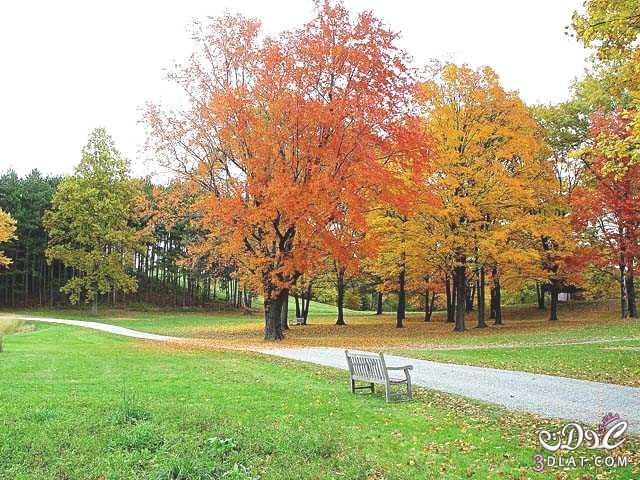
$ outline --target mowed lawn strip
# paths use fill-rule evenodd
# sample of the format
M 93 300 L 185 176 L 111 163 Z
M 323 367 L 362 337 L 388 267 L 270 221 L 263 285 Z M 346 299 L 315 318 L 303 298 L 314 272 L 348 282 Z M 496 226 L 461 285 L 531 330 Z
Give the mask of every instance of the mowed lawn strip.
M 539 450 L 535 430 L 559 428 L 559 424 L 453 396 L 420 390 L 417 402 L 386 405 L 381 394 L 353 396 L 348 390 L 344 372 L 252 354 L 195 350 L 186 351 L 66 326 L 41 325 L 35 331 L 5 337 L 5 352 L 0 355 L 0 404 L 0 478 L 25 479 L 86 478 L 177 478 L 192 479 L 261 477 L 265 479 L 346 478 L 350 479 L 481 478 L 529 478 L 532 455 Z M 631 467 L 610 472 L 600 471 L 604 478 L 635 478 Z M 629 438 L 624 449 L 638 452 L 638 441 Z M 595 475 L 595 470 L 575 470 L 586 474 Z M 557 478 L 553 472 L 538 478 Z
M 441 362 L 471 365 L 570 377 L 594 381 L 640 387 L 640 350 L 628 349 L 619 347 L 638 346 L 640 342 L 616 342 L 614 343 L 599 343 L 583 345 L 568 345 L 503 348 L 441 350 L 396 350 L 396 354 Z
M 278 344 L 284 346 L 332 346 L 370 350 L 389 348 L 405 348 L 418 350 L 422 347 L 490 346 L 494 345 L 525 346 L 529 344 L 554 343 L 608 339 L 640 338 L 640 322 L 618 319 L 614 303 L 562 305 L 559 322 L 551 322 L 546 319 L 547 312 L 539 310 L 533 306 L 504 307 L 504 326 L 495 326 L 489 320 L 489 328 L 475 329 L 474 312 L 467 316 L 467 332 L 454 332 L 451 324 L 445 322 L 442 312 L 436 314 L 432 322 L 424 322 L 420 313 L 410 313 L 404 328 L 395 328 L 395 318 L 391 315 L 378 316 L 365 312 L 347 311 L 347 326 L 335 326 L 335 316 L 328 316 L 327 311 L 335 307 L 312 302 L 309 325 L 303 327 L 293 326 L 287 331 L 285 340 Z M 104 309 L 98 317 L 94 317 L 79 309 L 51 310 L 47 309 L 9 311 L 3 315 L 29 315 L 105 322 L 152 333 L 205 339 L 238 345 L 255 345 L 263 342 L 263 320 L 259 311 L 250 317 L 237 312 L 222 312 L 199 310 L 182 312 L 142 311 Z M 294 314 L 290 312 L 290 324 L 294 323 Z

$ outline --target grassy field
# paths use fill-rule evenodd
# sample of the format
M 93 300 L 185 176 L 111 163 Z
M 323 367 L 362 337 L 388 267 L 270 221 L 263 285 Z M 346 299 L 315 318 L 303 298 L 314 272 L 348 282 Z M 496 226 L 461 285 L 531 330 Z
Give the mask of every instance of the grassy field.
M 420 389 L 417 402 L 385 405 L 382 395 L 351 395 L 343 372 L 240 352 L 224 351 L 182 350 L 71 327 L 38 324 L 36 329 L 5 337 L 5 349 L 0 359 L 0 441 L 0 479 L 250 479 L 389 479 L 532 478 L 532 455 L 539 451 L 535 430 L 559 428 L 558 423 L 443 394 Z M 640 472 L 636 466 L 613 470 L 548 470 L 534 478 L 637 478 Z M 640 466 L 638 440 L 628 438 L 624 448 Z
M 548 374 L 634 386 L 640 386 L 640 341 L 604 343 L 582 345 L 564 345 L 537 347 L 437 350 L 403 350 L 396 353 L 412 357 L 451 363 L 473 365 Z
M 562 305 L 559 322 L 549 322 L 545 313 L 532 306 L 505 307 L 505 325 L 480 329 L 474 328 L 473 314 L 468 317 L 469 329 L 463 333 L 453 332 L 451 324 L 445 323 L 443 313 L 437 314 L 432 322 L 424 322 L 419 314 L 410 315 L 403 329 L 395 329 L 395 319 L 388 314 L 381 316 L 360 312 L 347 312 L 347 326 L 339 327 L 334 324 L 334 317 L 330 314 L 335 307 L 312 302 L 309 325 L 302 327 L 292 326 L 280 346 L 333 346 L 390 352 L 406 356 L 447 362 L 544 373 L 640 387 L 640 348 L 636 348 L 640 339 L 640 321 L 618 320 L 614 304 L 584 304 Z M 96 319 L 80 309 L 30 310 L 20 312 L 33 315 L 101 321 L 149 332 L 200 339 L 198 346 L 206 348 L 239 348 L 262 345 L 262 320 L 258 315 L 248 316 L 232 312 L 185 311 L 181 312 L 115 310 L 104 309 Z
M 301 327 L 292 326 L 283 342 L 282 346 L 333 346 L 372 349 L 397 348 L 419 350 L 423 348 L 447 346 L 505 345 L 522 346 L 534 343 L 551 343 L 603 339 L 640 338 L 640 322 L 618 320 L 614 304 L 585 304 L 561 305 L 559 322 L 551 322 L 546 319 L 547 313 L 532 306 L 505 307 L 503 326 L 490 325 L 487 329 L 476 329 L 473 313 L 467 317 L 468 329 L 465 333 L 455 333 L 451 324 L 446 323 L 442 312 L 437 313 L 432 322 L 423 322 L 421 314 L 410 314 L 403 329 L 395 329 L 395 317 L 389 314 L 378 316 L 365 312 L 347 311 L 347 326 L 335 326 L 334 307 L 312 302 L 308 326 Z M 183 312 L 118 310 L 103 309 L 99 317 L 92 317 L 85 311 L 79 309 L 35 310 L 15 312 L 21 314 L 108 322 L 139 330 L 170 335 L 213 340 L 213 344 L 224 345 L 258 344 L 262 342 L 263 321 L 261 315 L 246 316 L 232 312 L 187 311 Z
M 0 318 L 16 313 L 21 315 L 42 316 L 46 317 L 95 321 L 115 324 L 144 331 L 169 335 L 202 338 L 241 338 L 243 330 L 260 339 L 263 326 L 259 305 L 254 305 L 256 314 L 252 315 L 244 315 L 234 311 L 221 311 L 201 309 L 171 310 L 163 310 L 154 308 L 137 310 L 129 309 L 100 308 L 98 316 L 91 315 L 86 308 L 78 307 L 56 308 L 38 308 L 0 311 Z M 325 323 L 338 312 L 335 306 L 312 301 L 309 308 L 309 316 Z M 372 316 L 372 312 L 360 311 L 345 309 L 345 314 L 352 318 Z M 295 323 L 295 300 L 289 299 L 289 317 L 291 324 Z

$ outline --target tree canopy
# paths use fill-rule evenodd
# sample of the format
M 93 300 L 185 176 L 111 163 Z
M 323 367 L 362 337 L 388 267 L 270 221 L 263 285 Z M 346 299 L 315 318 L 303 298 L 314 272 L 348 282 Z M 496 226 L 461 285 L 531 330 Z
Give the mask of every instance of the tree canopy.
M 45 253 L 49 261 L 58 260 L 79 273 L 69 280 L 61 289 L 69 295 L 71 303 L 92 302 L 96 311 L 98 295 L 119 290 L 126 293 L 137 288 L 136 279 L 126 271 L 132 263 L 133 253 L 141 246 L 141 235 L 135 227 L 136 217 L 136 202 L 139 192 L 135 183 L 128 177 L 128 163 L 115 148 L 111 138 L 104 129 L 95 129 L 82 153 L 82 158 L 73 175 L 62 180 L 52 200 L 52 205 L 45 217 L 44 224 L 49 236 L 49 245 Z

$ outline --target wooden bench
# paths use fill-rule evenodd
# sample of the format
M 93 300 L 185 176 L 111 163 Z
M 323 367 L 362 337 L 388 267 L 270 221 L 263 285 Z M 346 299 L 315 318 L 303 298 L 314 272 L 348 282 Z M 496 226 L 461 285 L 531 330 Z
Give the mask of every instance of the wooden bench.
M 406 385 L 407 392 L 405 397 L 409 400 L 412 400 L 412 385 L 409 371 L 413 369 L 413 366 L 387 367 L 382 353 L 378 354 L 361 352 L 352 352 L 345 350 L 346 357 L 350 376 L 350 381 L 352 393 L 356 393 L 356 390 L 365 389 L 370 389 L 373 394 L 374 390 L 374 384 L 380 384 L 385 386 L 385 398 L 388 403 L 394 398 L 399 398 L 404 396 L 401 394 L 394 394 L 391 387 L 394 385 Z M 395 378 L 389 376 L 389 371 L 403 371 L 405 378 L 401 379 Z M 366 386 L 356 386 L 356 381 L 365 382 L 371 384 Z

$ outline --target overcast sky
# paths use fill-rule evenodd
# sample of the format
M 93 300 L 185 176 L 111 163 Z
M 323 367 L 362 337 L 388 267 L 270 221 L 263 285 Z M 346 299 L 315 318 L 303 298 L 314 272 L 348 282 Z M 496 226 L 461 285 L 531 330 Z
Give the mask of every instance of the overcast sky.
M 145 0 L 21 1 L 4 2 L 0 12 L 0 172 L 12 167 L 22 174 L 33 168 L 49 173 L 70 173 L 80 157 L 80 151 L 93 127 L 104 126 L 112 134 L 118 147 L 133 162 L 136 175 L 147 171 L 140 148 L 144 141 L 144 128 L 138 124 L 141 106 L 148 100 L 170 99 L 175 87 L 164 80 L 163 69 L 187 56 L 193 47 L 186 30 L 193 17 L 215 16 L 226 10 L 260 18 L 267 33 L 273 33 L 294 27 L 311 18 L 312 0 L 182 0 L 178 2 Z M 497 71 L 506 87 L 519 90 L 526 102 L 554 102 L 566 98 L 571 80 L 582 75 L 585 65 L 585 52 L 575 40 L 564 35 L 564 29 L 581 0 L 379 0 L 344 0 L 352 11 L 371 9 L 393 29 L 402 33 L 401 46 L 410 52 L 418 65 L 434 58 L 449 59 L 474 65 L 490 65 Z

